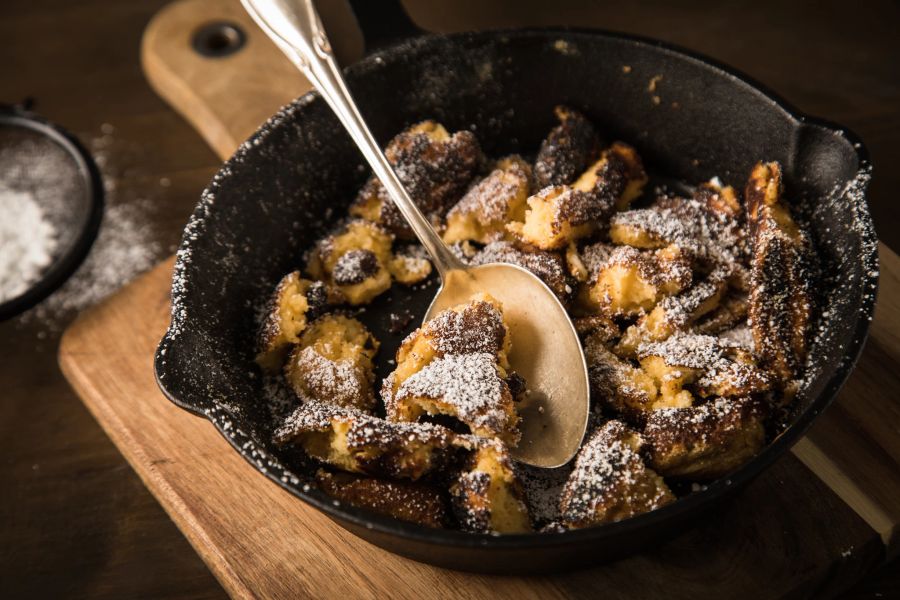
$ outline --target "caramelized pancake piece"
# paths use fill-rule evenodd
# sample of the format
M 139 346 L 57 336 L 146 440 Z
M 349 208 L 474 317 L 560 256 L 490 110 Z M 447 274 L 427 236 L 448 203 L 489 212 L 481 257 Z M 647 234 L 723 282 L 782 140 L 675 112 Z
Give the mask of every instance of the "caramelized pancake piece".
M 601 158 L 588 169 L 572 186 L 557 186 L 545 187 L 537 194 L 528 199 L 529 210 L 525 213 L 524 223 L 513 222 L 507 225 L 507 229 L 521 240 L 545 250 L 559 250 L 596 231 L 617 207 L 624 208 L 640 193 L 647 179 L 639 158 L 633 148 L 624 144 L 617 143 L 602 153 Z
M 580 251 L 575 244 L 570 244 L 566 251 L 566 261 L 570 274 L 578 281 L 583 283 L 595 281 L 600 272 L 605 266 L 616 247 L 604 242 L 597 242 L 583 246 Z
M 444 241 L 449 244 L 465 240 L 486 243 L 503 238 L 506 233 L 506 224 L 512 221 L 524 221 L 526 204 L 530 191 L 531 170 L 528 164 L 516 155 L 499 161 L 495 169 L 486 177 L 470 188 L 459 202 L 448 212 L 446 228 L 443 234 Z
M 651 466 L 663 476 L 691 480 L 711 480 L 728 474 L 749 460 L 761 450 L 765 437 L 761 414 L 748 399 L 729 400 L 718 398 L 705 404 L 693 407 L 664 409 L 653 412 L 649 417 L 643 435 L 648 444 L 648 459 Z
M 435 359 L 401 383 L 391 397 L 388 408 L 389 418 L 399 421 L 417 421 L 422 414 L 450 416 L 467 425 L 473 434 L 483 437 L 496 437 L 513 446 L 519 442 L 518 418 L 512 393 L 496 365 L 496 355 L 487 353 L 450 355 Z
M 636 367 L 629 361 L 617 356 L 607 348 L 609 342 L 602 337 L 589 336 L 585 341 L 584 348 L 589 370 L 592 396 L 606 408 L 630 421 L 640 423 L 655 411 L 664 408 L 684 408 L 694 405 L 696 395 L 702 398 L 717 396 L 735 397 L 766 393 L 771 387 L 770 377 L 756 366 L 748 352 L 725 340 L 679 332 L 662 342 L 641 344 L 637 351 L 641 366 Z
M 729 213 L 719 210 L 716 203 L 704 196 L 700 199 L 669 197 L 659 199 L 654 205 L 648 208 L 625 211 L 613 215 L 610 221 L 609 235 L 613 242 L 646 249 L 660 248 L 672 244 L 709 264 L 740 264 L 747 252 L 745 232 L 739 219 Z M 727 193 L 723 191 L 715 195 L 720 198 L 733 195 L 733 191 Z
M 602 334 L 588 336 L 584 344 L 584 352 L 587 363 L 591 390 L 591 397 L 605 408 L 631 421 L 641 422 L 646 413 L 654 409 L 658 394 L 657 385 L 651 376 L 629 362 L 618 357 L 609 350 Z
M 274 440 L 277 445 L 299 445 L 311 457 L 345 471 L 383 477 L 417 480 L 429 473 L 439 471 L 454 461 L 460 450 L 453 442 L 455 435 L 444 427 L 427 423 L 393 423 L 362 412 L 356 409 L 308 400 L 290 416 L 275 432 Z
M 366 304 L 391 286 L 391 277 L 387 267 L 391 260 L 392 237 L 385 230 L 369 222 L 358 220 L 349 223 L 337 233 L 329 236 L 318 242 L 310 257 L 307 269 L 312 277 L 322 280 L 340 292 L 351 305 Z
M 319 282 L 314 282 L 301 278 L 299 272 L 295 271 L 287 275 L 280 281 L 268 302 L 266 311 L 267 315 L 258 337 L 258 345 L 259 351 L 255 360 L 266 372 L 275 372 L 281 369 L 291 345 L 299 343 L 299 336 L 306 327 L 308 312 L 318 312 L 327 302 L 324 286 Z
M 622 246 L 614 249 L 598 274 L 588 293 L 590 301 L 599 309 L 611 315 L 636 315 L 650 310 L 664 297 L 679 293 L 690 285 L 692 276 L 690 262 L 677 246 L 671 246 L 654 251 L 640 251 L 627 246 Z
M 441 221 L 448 209 L 462 197 L 481 165 L 483 158 L 477 139 L 470 131 L 460 131 L 450 135 L 443 126 L 433 121 L 425 121 L 408 129 L 391 140 L 385 149 L 385 154 L 412 199 L 427 217 L 434 222 Z M 380 181 L 373 176 L 360 191 L 349 212 L 353 215 L 380 224 L 392 233 L 404 239 L 413 239 L 413 235 L 402 215 L 390 199 Z
M 615 321 L 604 315 L 589 315 L 591 316 L 577 317 L 572 319 L 573 323 L 578 334 L 584 338 L 592 337 L 603 344 L 608 344 L 621 335 L 621 331 Z
M 439 490 L 424 483 L 381 479 L 339 472 L 332 473 L 321 469 L 316 473 L 316 480 L 320 489 L 336 500 L 355 507 L 367 509 L 375 513 L 433 528 L 444 528 L 449 518 L 445 502 Z
M 518 244 L 506 241 L 496 241 L 488 244 L 474 255 L 468 262 L 471 266 L 475 266 L 499 262 L 513 264 L 526 269 L 541 279 L 562 302 L 567 302 L 573 291 L 570 279 L 566 274 L 564 262 L 558 253 L 543 251 L 527 245 Z
M 722 266 L 711 273 L 701 282 L 678 295 L 666 297 L 652 309 L 650 313 L 642 317 L 633 325 L 628 328 L 616 348 L 618 355 L 634 356 L 640 343 L 662 341 L 678 331 L 684 331 L 695 321 L 716 308 L 722 295 L 727 287 L 730 268 Z
M 606 218 L 615 210 L 626 210 L 631 202 L 640 195 L 648 179 L 641 160 L 634 148 L 621 142 L 616 142 L 602 152 L 599 160 L 592 165 L 572 184 L 573 188 L 593 196 L 600 218 Z
M 693 404 L 694 398 L 690 391 L 683 388 L 692 383 L 699 377 L 700 369 L 692 368 L 681 365 L 670 364 L 665 358 L 651 354 L 640 358 L 640 364 L 641 370 L 650 377 L 657 389 L 658 393 L 652 405 L 653 410 L 670 407 L 687 407 Z
M 427 278 L 432 272 L 432 267 L 431 263 L 422 252 L 413 247 L 410 247 L 396 252 L 394 256 L 388 264 L 388 270 L 396 281 L 405 285 L 412 285 L 420 282 Z
M 752 243 L 752 254 L 749 303 L 749 319 L 758 355 L 763 363 L 776 374 L 781 383 L 786 383 L 795 377 L 806 356 L 809 325 L 812 307 L 811 296 L 811 276 L 808 263 L 809 241 L 793 220 L 789 211 L 781 198 L 782 189 L 780 164 L 773 162 L 756 164 L 750 176 L 745 193 Z
M 748 298 L 746 294 L 739 293 L 725 296 L 718 307 L 710 313 L 694 327 L 696 333 L 708 335 L 715 335 L 731 328 L 745 320 L 748 313 Z
M 599 149 L 599 142 L 593 125 L 580 113 L 564 106 L 556 106 L 554 112 L 560 124 L 552 129 L 541 145 L 534 165 L 534 177 L 537 189 L 549 186 L 557 186 L 571 183 L 594 159 Z
M 771 378 L 756 365 L 749 353 L 723 340 L 709 336 L 685 333 L 677 333 L 664 341 L 641 344 L 637 350 L 642 368 L 655 379 L 660 387 L 660 395 L 675 400 L 666 404 L 672 407 L 690 406 L 693 399 L 691 393 L 683 389 L 685 385 L 694 384 L 697 394 L 702 397 L 717 396 L 745 396 L 767 392 L 771 387 Z
M 498 441 L 479 438 L 466 437 L 459 439 L 474 449 L 464 469 L 450 488 L 452 506 L 459 522 L 464 530 L 477 533 L 524 533 L 532 530 L 524 489 L 514 470 L 512 461 L 505 446 Z
M 500 303 L 488 295 L 478 295 L 469 302 L 443 311 L 408 336 L 401 344 L 396 356 L 397 367 L 390 377 L 391 396 L 407 378 L 421 370 L 435 359 L 449 355 L 487 353 L 495 357 L 504 377 L 509 366 L 507 357 L 511 343 L 507 326 L 504 322 Z
M 694 199 L 704 205 L 707 210 L 714 214 L 719 214 L 734 219 L 741 220 L 743 213 L 743 209 L 739 198 L 735 189 L 731 186 L 723 186 L 717 177 L 698 186 L 693 195 Z
M 373 388 L 374 376 L 373 360 L 379 344 L 372 334 L 357 320 L 340 315 L 324 315 L 309 325 L 285 367 L 285 375 L 288 382 L 300 398 L 332 403 L 343 406 L 350 406 L 369 412 L 374 406 L 375 400 Z
M 610 421 L 596 430 L 580 451 L 575 462 L 575 467 L 564 488 L 560 502 L 561 519 L 566 527 L 573 529 L 623 520 L 656 509 L 672 502 L 676 499 L 661 477 L 645 465 L 640 454 L 644 446 L 644 441 L 639 433 L 629 429 L 620 421 Z
M 510 347 L 509 333 L 499 304 L 492 298 L 483 294 L 475 297 L 471 302 L 443 311 L 414 332 L 402 343 L 397 355 L 397 368 L 383 383 L 382 394 L 388 418 L 395 421 L 414 421 L 425 414 L 450 416 L 467 425 L 473 434 L 489 437 L 498 437 L 513 445 L 519 440 L 518 417 L 515 407 L 515 395 L 507 383 L 509 365 L 507 357 Z
M 589 235 L 596 230 L 604 211 L 596 196 L 565 186 L 545 187 L 529 198 L 524 223 L 513 222 L 506 225 L 507 230 L 520 240 L 543 250 L 556 250 L 561 249 L 571 242 Z

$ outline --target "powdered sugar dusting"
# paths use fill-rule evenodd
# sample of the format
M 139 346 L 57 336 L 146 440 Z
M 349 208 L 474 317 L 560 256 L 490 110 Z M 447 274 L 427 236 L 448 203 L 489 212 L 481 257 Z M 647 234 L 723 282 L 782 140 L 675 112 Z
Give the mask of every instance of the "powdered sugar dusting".
M 452 355 L 437 359 L 402 383 L 397 393 L 398 400 L 410 397 L 422 397 L 440 400 L 454 407 L 460 420 L 480 428 L 501 432 L 507 419 L 502 403 L 502 381 L 495 365 L 496 360 L 493 354 L 483 353 Z

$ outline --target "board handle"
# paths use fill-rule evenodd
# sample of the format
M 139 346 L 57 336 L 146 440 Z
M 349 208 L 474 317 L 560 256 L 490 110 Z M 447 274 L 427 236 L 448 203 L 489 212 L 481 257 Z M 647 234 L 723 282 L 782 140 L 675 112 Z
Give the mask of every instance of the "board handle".
M 255 24 L 236 0 L 178 0 L 167 5 L 154 16 L 145 30 L 141 46 L 141 62 L 146 77 L 156 93 L 190 122 L 221 159 L 226 159 L 278 109 L 313 88 Z M 347 0 L 318 0 L 317 5 L 341 64 L 348 64 L 362 57 L 364 49 L 363 35 Z

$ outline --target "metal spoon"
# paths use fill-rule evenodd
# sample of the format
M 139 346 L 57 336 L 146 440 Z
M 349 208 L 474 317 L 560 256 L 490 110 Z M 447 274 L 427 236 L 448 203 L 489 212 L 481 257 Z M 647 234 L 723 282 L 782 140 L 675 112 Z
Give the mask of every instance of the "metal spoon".
M 488 293 L 501 302 L 513 342 L 510 365 L 525 378 L 530 394 L 520 409 L 522 440 L 516 448 L 511 449 L 514 458 L 528 464 L 548 468 L 562 466 L 575 455 L 584 437 L 589 413 L 589 387 L 586 363 L 577 334 L 563 306 L 551 291 L 538 277 L 518 266 L 499 263 L 468 267 L 455 257 L 411 199 L 364 122 L 346 86 L 319 17 L 311 0 L 242 0 L 245 10 L 315 87 L 334 111 L 431 257 L 443 283 L 425 316 L 425 322 L 444 309 L 466 302 L 477 292 Z

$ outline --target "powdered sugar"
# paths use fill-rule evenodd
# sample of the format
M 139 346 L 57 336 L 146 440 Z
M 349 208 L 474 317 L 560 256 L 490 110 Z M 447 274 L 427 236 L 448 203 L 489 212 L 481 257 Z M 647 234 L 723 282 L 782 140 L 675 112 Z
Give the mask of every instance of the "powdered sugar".
M 43 302 L 21 317 L 27 321 L 38 321 L 51 330 L 58 330 L 73 314 L 99 302 L 141 273 L 151 268 L 163 257 L 165 250 L 157 240 L 157 235 L 150 224 L 150 216 L 155 208 L 151 189 L 145 196 L 135 197 L 119 185 L 120 180 L 133 176 L 134 163 L 140 160 L 140 155 L 130 156 L 136 150 L 114 137 L 112 125 L 104 124 L 101 136 L 91 140 L 90 147 L 102 175 L 106 198 L 106 206 L 98 235 L 86 259 L 70 279 Z
M 496 360 L 493 354 L 485 353 L 453 355 L 437 359 L 402 383 L 397 393 L 398 400 L 410 397 L 420 397 L 436 399 L 453 407 L 461 421 L 469 423 L 475 427 L 500 432 L 508 418 L 503 408 L 502 399 L 502 381 L 495 365 Z
M 0 183 L 0 255 L 0 302 L 20 296 L 32 285 L 37 282 L 42 274 L 52 262 L 57 245 L 57 231 L 51 222 L 46 219 L 42 207 L 37 203 L 33 194 L 26 191 L 13 190 Z
M 736 221 L 723 214 L 712 212 L 696 199 L 673 198 L 662 204 L 649 208 L 632 210 L 618 213 L 611 218 L 611 225 L 629 227 L 646 233 L 656 239 L 675 244 L 701 258 L 720 263 L 732 264 L 736 262 L 744 252 L 744 236 Z

